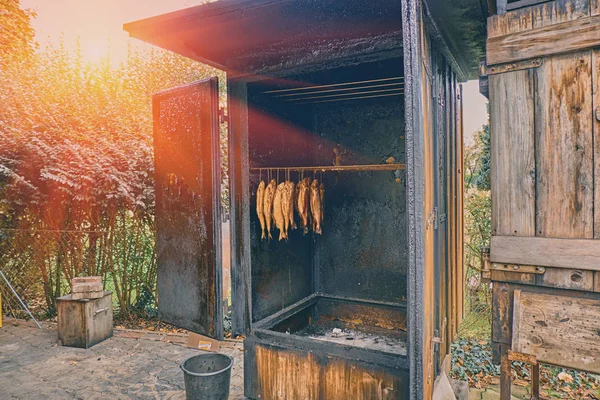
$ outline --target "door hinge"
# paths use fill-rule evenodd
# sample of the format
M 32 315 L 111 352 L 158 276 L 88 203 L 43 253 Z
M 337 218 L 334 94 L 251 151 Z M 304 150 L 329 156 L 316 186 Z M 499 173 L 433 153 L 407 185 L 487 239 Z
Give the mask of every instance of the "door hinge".
M 489 67 L 485 61 L 480 62 L 480 77 L 483 76 L 483 77 L 493 75 L 500 74 L 508 72 L 524 70 L 528 69 L 537 68 L 543 65 L 543 58 L 536 58 L 527 60 L 514 62 L 510 63 L 506 63 L 490 66 Z
M 426 225 L 426 229 L 429 229 L 430 226 L 433 225 L 434 229 L 437 229 L 437 220 L 438 208 L 436 207 L 435 206 L 431 214 L 428 216 Z
M 219 119 L 219 123 L 224 123 L 228 122 L 228 117 L 229 116 L 225 115 L 225 110 L 223 107 L 219 107 L 218 112 Z
M 439 331 L 435 329 L 434 334 L 437 335 L 431 338 L 431 351 L 433 355 L 434 355 L 440 351 L 440 347 L 442 343 L 442 339 L 439 336 Z

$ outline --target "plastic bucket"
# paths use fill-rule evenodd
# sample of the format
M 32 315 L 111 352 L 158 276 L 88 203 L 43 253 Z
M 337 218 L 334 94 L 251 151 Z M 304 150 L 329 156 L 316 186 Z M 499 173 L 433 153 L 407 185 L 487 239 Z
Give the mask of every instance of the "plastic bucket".
M 233 365 L 233 359 L 225 354 L 215 353 L 207 353 L 193 356 L 187 359 L 180 365 L 184 373 L 184 378 L 187 400 L 227 400 L 229 396 L 230 386 L 231 369 Z

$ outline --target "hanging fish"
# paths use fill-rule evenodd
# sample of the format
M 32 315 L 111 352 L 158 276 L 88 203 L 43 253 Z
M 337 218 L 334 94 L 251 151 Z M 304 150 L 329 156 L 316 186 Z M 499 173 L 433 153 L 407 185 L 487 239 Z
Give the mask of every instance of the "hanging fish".
M 322 229 L 324 218 L 324 202 L 325 192 L 325 188 L 323 183 L 321 183 L 319 188 L 320 196 L 320 207 L 321 211 L 320 215 L 321 219 L 320 224 Z
M 273 219 L 275 226 L 279 229 L 280 233 L 279 240 L 287 239 L 285 229 L 285 220 L 283 210 L 283 201 L 286 184 L 282 181 L 277 187 L 273 203 Z
M 297 186 L 296 195 L 297 210 L 300 218 L 300 226 L 303 230 L 304 234 L 308 233 L 309 227 L 309 210 L 310 188 L 310 178 L 305 178 L 299 182 Z
M 287 180 L 284 184 L 282 198 L 282 208 L 284 223 L 284 230 L 286 238 L 290 237 L 289 236 L 290 222 L 290 211 L 294 212 L 293 211 L 292 196 L 292 183 Z
M 261 240 L 264 240 L 266 237 L 265 226 L 264 205 L 264 201 L 265 191 L 266 185 L 264 181 L 261 181 L 258 187 L 256 194 L 256 210 L 259 220 L 261 228 Z
M 297 226 L 295 222 L 295 216 L 294 209 L 297 208 L 296 195 L 296 186 L 293 181 L 288 181 L 287 183 L 290 189 L 290 199 L 289 204 L 290 202 L 289 211 L 289 225 L 291 230 L 293 230 L 297 229 Z
M 270 181 L 270 182 L 265 189 L 263 205 L 263 211 L 265 223 L 267 230 L 268 238 L 272 240 L 271 232 L 271 228 L 273 217 L 273 206 L 276 189 L 277 185 L 274 179 Z
M 321 212 L 322 214 L 321 203 L 321 196 L 320 191 L 319 184 L 318 180 L 314 179 L 310 187 L 310 209 L 312 217 L 312 226 L 313 232 L 321 235 L 322 233 L 321 225 L 322 219 Z

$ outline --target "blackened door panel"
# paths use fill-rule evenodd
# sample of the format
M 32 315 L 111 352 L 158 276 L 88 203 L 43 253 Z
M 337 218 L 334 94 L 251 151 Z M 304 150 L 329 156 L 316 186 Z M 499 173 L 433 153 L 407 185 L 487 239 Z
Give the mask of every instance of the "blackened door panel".
M 161 320 L 195 332 L 221 339 L 223 332 L 221 298 L 221 262 L 220 179 L 218 110 L 218 83 L 216 77 L 155 94 L 153 99 L 156 207 L 158 288 L 158 307 Z

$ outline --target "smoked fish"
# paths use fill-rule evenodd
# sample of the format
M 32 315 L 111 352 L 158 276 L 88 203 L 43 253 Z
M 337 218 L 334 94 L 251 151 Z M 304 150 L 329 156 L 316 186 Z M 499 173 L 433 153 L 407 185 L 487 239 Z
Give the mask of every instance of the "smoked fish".
M 296 197 L 296 186 L 293 181 L 288 181 L 287 183 L 290 189 L 290 195 L 289 193 L 290 198 L 289 213 L 289 230 L 293 230 L 297 229 L 297 226 L 295 222 L 295 215 L 294 210 L 297 206 Z
M 273 178 L 269 183 L 265 189 L 263 205 L 263 211 L 268 237 L 270 240 L 272 237 L 271 232 L 271 228 L 273 217 L 273 206 L 277 184 Z
M 321 195 L 318 180 L 314 179 L 310 187 L 310 207 L 312 218 L 312 228 L 314 233 L 322 235 L 321 223 L 322 221 Z
M 320 186 L 319 190 L 320 194 L 320 207 L 321 211 L 320 215 L 321 219 L 321 229 L 323 224 L 324 218 L 324 203 L 325 191 L 325 187 L 323 183 L 321 183 Z
M 309 227 L 309 210 L 310 188 L 310 178 L 305 178 L 299 182 L 297 186 L 297 194 L 296 198 L 297 208 L 298 214 L 300 218 L 300 226 L 303 230 L 304 234 L 308 233 Z
M 273 219 L 276 227 L 279 229 L 280 233 L 279 239 L 280 241 L 287 238 L 285 228 L 285 218 L 283 210 L 284 194 L 286 186 L 285 182 L 281 182 L 277 187 L 273 203 Z
M 258 187 L 256 194 L 256 210 L 259 220 L 261 228 L 261 240 L 264 240 L 266 237 L 265 227 L 264 206 L 264 201 L 265 191 L 266 185 L 264 181 L 261 181 Z
M 282 209 L 284 220 L 284 230 L 286 237 L 289 237 L 290 223 L 290 210 L 293 210 L 292 195 L 292 188 L 293 184 L 289 181 L 286 181 L 284 184 L 282 198 Z

